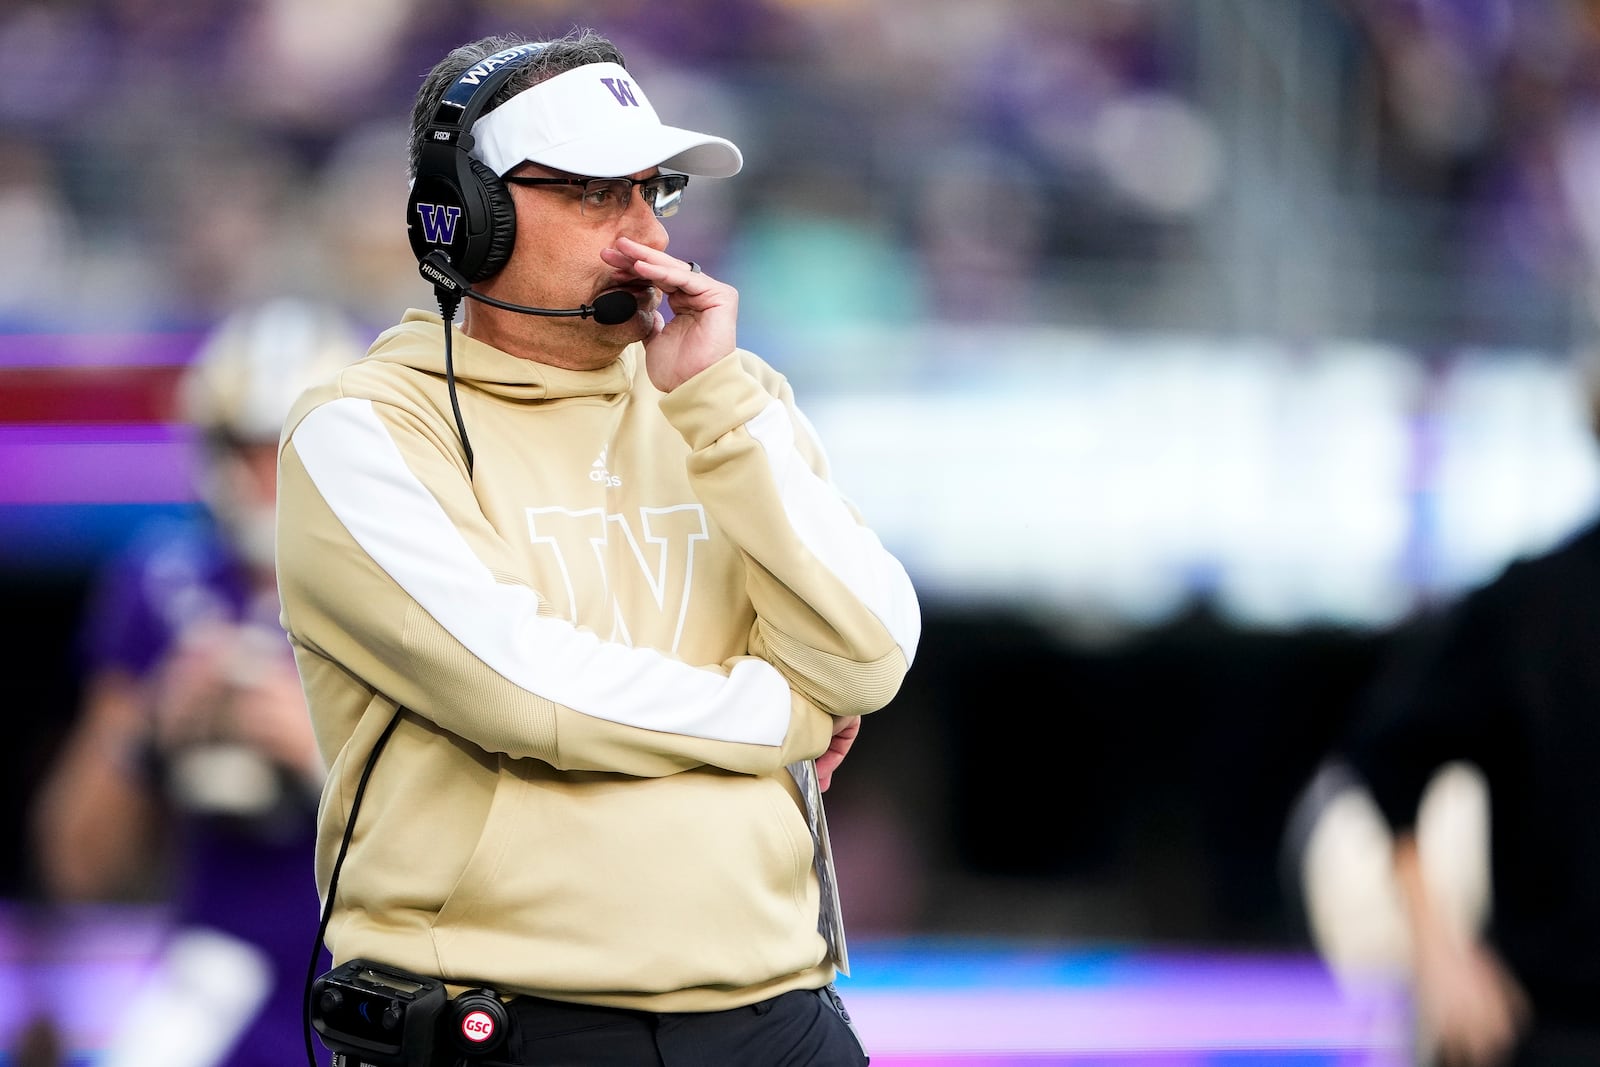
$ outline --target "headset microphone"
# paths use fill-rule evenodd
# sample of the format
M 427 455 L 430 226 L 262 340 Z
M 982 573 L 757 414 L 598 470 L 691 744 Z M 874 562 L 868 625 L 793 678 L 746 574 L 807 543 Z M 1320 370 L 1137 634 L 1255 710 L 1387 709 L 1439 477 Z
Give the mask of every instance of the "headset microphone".
M 499 51 L 466 69 L 442 94 L 421 139 L 407 210 L 408 237 L 422 276 L 433 285 L 444 324 L 445 379 L 469 477 L 474 470 L 474 456 L 461 413 L 455 381 L 451 324 L 463 296 L 519 314 L 592 318 L 601 326 L 625 324 L 640 308 L 635 295 L 619 290 L 598 296 L 593 304 L 571 309 L 543 309 L 503 302 L 472 290 L 472 284 L 494 276 L 510 258 L 517 230 L 514 200 L 500 176 L 472 154 L 474 123 L 512 76 L 532 63 L 545 46 L 531 41 Z
M 506 302 L 480 293 L 472 289 L 466 278 L 453 268 L 443 250 L 433 250 L 419 262 L 419 274 L 432 284 L 441 300 L 457 301 L 465 296 L 496 307 L 515 312 L 540 316 L 593 318 L 597 324 L 605 326 L 622 324 L 632 318 L 638 310 L 638 300 L 633 294 L 622 290 L 608 292 L 596 298 L 594 304 L 571 309 L 546 309 Z

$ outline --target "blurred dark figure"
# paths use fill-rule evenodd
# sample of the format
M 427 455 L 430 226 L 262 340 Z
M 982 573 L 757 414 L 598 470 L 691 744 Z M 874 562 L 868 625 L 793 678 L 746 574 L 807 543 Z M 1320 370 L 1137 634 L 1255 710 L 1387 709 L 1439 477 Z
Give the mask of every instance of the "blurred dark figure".
M 1325 958 L 1342 974 L 1387 963 L 1411 983 L 1418 1030 L 1418 1062 L 1456 1067 L 1573 1067 L 1600 1064 L 1600 776 L 1594 772 L 1600 757 L 1600 518 L 1552 549 L 1512 563 L 1493 580 L 1408 628 L 1348 734 L 1301 800 L 1298 873 L 1314 938 Z
M 61 1067 L 66 1061 L 66 1051 L 63 1046 L 63 1037 L 54 1021 L 43 1017 L 37 1017 L 30 1020 L 24 1025 L 13 1043 L 11 1063 L 16 1067 Z
M 85 699 L 74 728 L 38 797 L 33 818 L 42 886 L 52 901 L 170 900 L 173 924 L 159 965 L 133 1004 L 115 1006 L 117 1031 L 99 1064 L 118 1067 L 277 1067 L 305 1060 L 299 1000 L 319 918 L 312 865 L 316 805 L 324 774 L 289 648 L 279 625 L 273 554 L 277 441 L 288 405 L 303 386 L 364 351 L 345 318 L 320 305 L 281 300 L 236 313 L 208 338 L 180 383 L 180 415 L 198 433 L 201 511 L 193 521 L 165 519 L 138 533 L 98 578 L 89 601 L 82 637 Z

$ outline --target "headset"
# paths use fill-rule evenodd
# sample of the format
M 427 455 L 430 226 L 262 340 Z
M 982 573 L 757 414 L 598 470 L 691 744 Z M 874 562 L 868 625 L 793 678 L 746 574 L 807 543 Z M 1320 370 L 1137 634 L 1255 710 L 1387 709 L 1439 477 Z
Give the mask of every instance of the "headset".
M 625 323 L 637 313 L 638 298 L 623 289 L 608 292 L 577 308 L 540 308 L 508 302 L 474 290 L 472 284 L 496 274 L 510 258 L 516 235 L 515 205 L 506 183 L 486 165 L 469 154 L 474 142 L 470 129 L 502 86 L 544 50 L 545 44 L 525 43 L 494 53 L 465 70 L 443 95 L 425 130 L 407 208 L 408 236 L 422 276 L 433 285 L 445 326 L 444 355 L 451 404 L 470 477 L 475 459 L 462 417 L 455 382 L 451 324 L 463 296 L 516 313 L 543 316 L 593 318 L 597 324 L 609 326 Z
M 411 247 L 420 264 L 432 252 L 444 250 L 454 271 L 471 283 L 494 276 L 508 261 L 516 234 L 515 206 L 507 185 L 488 167 L 469 153 L 474 144 L 471 128 L 503 85 L 546 47 L 541 43 L 525 43 L 494 53 L 468 68 L 445 92 L 425 130 L 407 208 L 407 226 Z

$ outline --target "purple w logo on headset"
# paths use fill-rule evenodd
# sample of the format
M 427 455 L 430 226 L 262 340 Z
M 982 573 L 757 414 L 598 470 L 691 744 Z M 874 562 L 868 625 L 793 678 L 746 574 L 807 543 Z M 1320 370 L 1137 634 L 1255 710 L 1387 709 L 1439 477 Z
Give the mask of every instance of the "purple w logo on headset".
M 431 244 L 449 244 L 453 242 L 456 228 L 461 212 L 459 205 L 418 203 L 417 209 L 422 225 L 425 240 Z

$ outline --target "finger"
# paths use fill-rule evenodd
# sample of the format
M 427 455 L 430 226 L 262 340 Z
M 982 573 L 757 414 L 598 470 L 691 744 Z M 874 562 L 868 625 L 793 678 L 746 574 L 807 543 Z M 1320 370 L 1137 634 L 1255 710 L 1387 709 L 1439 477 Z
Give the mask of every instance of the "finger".
M 663 263 L 642 260 L 635 263 L 635 271 L 661 289 L 668 291 L 678 291 L 696 295 L 710 290 L 709 277 L 692 261 L 671 260 Z
M 647 278 L 675 283 L 675 287 L 680 288 L 694 275 L 706 276 L 698 263 L 692 260 L 684 260 L 673 257 L 662 251 L 625 237 L 618 237 L 616 251 L 633 260 L 633 268 Z M 645 268 L 656 268 L 660 275 Z
M 819 759 L 817 763 L 818 786 L 820 792 L 826 792 L 831 784 L 831 780 L 835 766 L 832 762 Z

